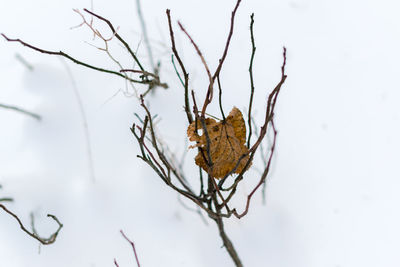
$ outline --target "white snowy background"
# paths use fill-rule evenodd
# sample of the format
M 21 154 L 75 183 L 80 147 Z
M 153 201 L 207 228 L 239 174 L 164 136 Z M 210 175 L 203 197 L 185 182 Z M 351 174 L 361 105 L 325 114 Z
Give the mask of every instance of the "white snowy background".
M 400 232 L 400 152 L 400 91 L 399 72 L 400 22 L 398 1 L 346 0 L 270 0 L 266 1 L 244 0 L 238 11 L 232 44 L 222 75 L 225 111 L 229 111 L 234 105 L 243 110 L 247 109 L 249 90 L 248 67 L 251 49 L 249 34 L 250 13 L 255 12 L 255 34 L 257 50 L 254 66 L 256 88 L 255 109 L 260 123 L 268 93 L 279 80 L 283 44 L 288 48 L 287 67 L 288 78 L 279 97 L 275 121 L 279 132 L 277 150 L 267 187 L 266 204 L 262 204 L 260 193 L 254 198 L 249 214 L 241 220 L 233 218 L 226 222 L 226 229 L 246 267 L 352 267 L 399 266 Z M 43 118 L 41 122 L 12 111 L 0 108 L 0 197 L 14 197 L 14 203 L 4 203 L 29 226 L 31 211 L 35 214 L 37 231 L 46 237 L 56 229 L 55 223 L 46 217 L 47 212 L 55 215 L 65 224 L 56 242 L 49 246 L 41 246 L 20 230 L 16 221 L 0 209 L 0 266 L 11 267 L 91 267 L 114 266 L 113 259 L 117 258 L 120 266 L 135 266 L 131 248 L 119 233 L 120 228 L 135 242 L 142 266 L 234 266 L 221 243 L 215 224 L 205 225 L 197 214 L 186 210 L 179 202 L 176 195 L 136 156 L 138 148 L 129 128 L 135 120 L 134 112 L 143 114 L 136 98 L 123 96 L 124 80 L 67 62 L 76 82 L 86 113 L 90 135 L 96 182 L 92 182 L 89 171 L 83 123 L 70 77 L 59 58 L 38 53 L 0 38 L 0 103 L 19 106 L 40 114 Z M 187 126 L 183 109 L 182 89 L 171 65 L 165 9 L 170 8 L 174 21 L 179 19 L 197 42 L 211 67 L 215 67 L 223 49 L 228 30 L 230 14 L 236 1 L 142 0 L 142 7 L 156 58 L 162 61 L 162 77 L 171 87 L 148 98 L 153 113 L 161 119 L 158 126 L 163 138 L 179 156 L 186 149 L 185 130 Z M 71 8 L 90 8 L 90 1 L 0 0 L 0 32 L 49 50 L 61 50 L 99 66 L 115 68 L 105 53 L 88 44 L 101 45 L 85 27 L 70 30 L 82 20 Z M 140 27 L 135 0 L 93 0 L 94 11 L 110 19 L 133 47 L 139 46 L 138 54 L 148 63 Z M 188 41 L 174 22 L 178 45 L 193 80 L 191 86 L 200 98 L 206 90 L 207 79 L 199 59 Z M 130 58 L 120 45 L 113 45 L 112 52 L 129 66 Z M 196 179 L 190 152 L 185 164 L 192 179 Z M 32 72 L 17 59 L 17 53 L 34 67 Z M 249 192 L 251 183 L 240 188 L 242 196 Z M 107 30 L 103 23 L 95 21 L 99 29 Z M 219 115 L 215 104 L 209 111 Z

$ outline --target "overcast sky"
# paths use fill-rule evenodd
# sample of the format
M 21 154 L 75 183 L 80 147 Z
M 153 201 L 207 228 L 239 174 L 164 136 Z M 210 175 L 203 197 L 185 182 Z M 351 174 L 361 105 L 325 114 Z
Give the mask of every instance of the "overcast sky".
M 226 228 L 245 266 L 298 267 L 399 266 L 400 230 L 400 172 L 398 167 L 400 146 L 400 92 L 399 71 L 400 23 L 398 1 L 244 0 L 238 11 L 232 45 L 221 76 L 224 89 L 223 101 L 227 113 L 234 105 L 246 113 L 249 93 L 248 69 L 251 51 L 249 27 L 251 12 L 255 13 L 254 31 L 257 49 L 254 70 L 256 88 L 254 108 L 256 123 L 261 124 L 268 94 L 279 80 L 283 46 L 287 46 L 287 80 L 279 97 L 275 118 L 278 135 L 277 148 L 266 190 L 266 205 L 262 204 L 261 193 L 257 194 L 247 216 L 240 220 L 233 218 L 226 221 Z M 55 223 L 46 217 L 47 212 L 55 215 L 65 224 L 55 244 L 44 247 L 21 231 L 13 218 L 0 211 L 0 265 L 11 267 L 113 266 L 116 257 L 121 266 L 136 266 L 130 246 L 119 234 L 120 228 L 135 242 L 142 266 L 233 266 L 220 240 L 213 221 L 206 225 L 197 214 L 187 210 L 181 205 L 176 194 L 166 187 L 153 171 L 136 157 L 139 150 L 129 129 L 136 118 L 134 114 L 144 115 L 134 92 L 119 78 L 89 70 L 58 58 L 32 51 L 17 44 L 0 40 L 0 103 L 22 107 L 43 116 L 41 122 L 10 110 L 0 109 L 0 197 L 14 197 L 14 203 L 5 203 L 29 226 L 32 211 L 38 232 L 46 236 L 56 229 Z M 162 138 L 179 157 L 190 146 L 185 140 L 187 123 L 184 115 L 182 90 L 170 60 L 171 53 L 165 10 L 170 9 L 174 21 L 180 20 L 198 44 L 211 68 L 215 68 L 223 50 L 235 1 L 213 1 L 141 0 L 155 58 L 161 61 L 161 78 L 171 86 L 168 90 L 159 89 L 147 99 L 153 114 L 158 114 L 158 128 Z M 119 70 L 105 53 L 93 46 L 103 46 L 86 27 L 71 28 L 81 23 L 81 17 L 71 9 L 91 8 L 91 1 L 65 0 L 1 1 L 0 32 L 48 50 L 63 51 L 98 66 Z M 149 63 L 134 0 L 93 0 L 93 11 L 111 20 L 148 67 Z M 207 78 L 198 57 L 189 42 L 174 23 L 178 46 L 192 78 L 191 86 L 200 99 L 206 91 Z M 74 89 L 74 82 L 81 98 L 87 119 L 95 181 L 91 178 L 84 124 Z M 112 43 L 110 49 L 124 66 L 133 66 L 130 57 L 118 43 Z M 240 209 L 257 176 L 256 170 L 241 187 L 237 203 Z M 194 152 L 189 152 L 184 165 L 190 177 L 197 178 L 193 165 Z M 106 26 L 95 19 L 95 26 L 109 36 Z M 219 116 L 218 105 L 211 105 L 208 113 Z M 136 90 L 140 94 L 146 89 L 138 86 Z

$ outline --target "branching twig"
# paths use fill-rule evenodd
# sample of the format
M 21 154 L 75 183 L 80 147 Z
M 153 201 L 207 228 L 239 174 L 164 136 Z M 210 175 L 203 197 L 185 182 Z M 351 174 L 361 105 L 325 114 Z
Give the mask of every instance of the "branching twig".
M 221 71 L 224 62 L 227 55 L 230 43 L 233 33 L 234 24 L 235 18 L 236 13 L 241 1 L 242 0 L 238 0 L 235 7 L 233 11 L 232 11 L 230 28 L 225 46 L 225 49 L 214 74 L 212 77 L 212 81 L 210 83 L 203 106 L 202 111 L 202 116 L 203 118 L 207 107 L 210 102 L 211 104 L 213 93 L 213 85 L 215 81 L 215 80 L 219 75 Z
M 122 230 L 120 230 L 121 235 L 123 236 L 125 240 L 126 240 L 131 244 L 134 254 L 136 262 L 138 266 L 139 267 L 140 267 L 140 265 L 139 261 L 135 247 L 134 241 L 133 243 L 129 238 L 128 239 Z
M 1 34 L 7 41 L 12 42 L 18 42 L 23 45 L 28 47 L 41 53 L 52 55 L 58 55 L 66 58 L 77 64 L 102 72 L 113 74 L 121 77 L 133 83 L 145 84 L 149 85 L 149 89 L 158 86 L 165 88 L 169 86 L 165 83 L 161 83 L 156 72 L 152 74 L 157 75 L 157 79 L 148 79 L 148 76 L 142 75 L 142 80 L 136 80 L 129 77 L 124 73 L 123 74 L 119 72 L 94 66 L 87 63 L 79 60 L 62 51 L 53 51 L 45 50 L 29 44 L 19 39 L 8 38 L 5 34 Z M 115 36 L 123 45 L 127 50 L 135 62 L 143 72 L 147 73 L 138 59 L 128 44 L 117 32 L 117 31 L 109 20 L 86 9 L 84 11 L 97 18 L 103 21 L 108 25 L 111 30 L 113 34 L 110 38 L 104 38 L 99 31 L 94 29 L 91 22 L 87 23 L 83 15 L 79 11 L 75 10 L 83 19 L 83 21 L 78 27 L 84 24 L 88 25 L 93 32 L 95 36 L 99 36 L 106 44 L 106 48 L 102 49 L 107 52 L 111 59 L 119 65 L 119 62 L 114 59 L 109 52 L 107 42 L 111 40 Z M 119 69 L 123 69 L 121 65 Z
M 277 132 L 274 125 L 273 120 L 271 120 L 271 125 L 273 132 L 274 137 L 273 138 L 273 143 L 270 151 L 270 155 L 268 161 L 267 166 L 264 171 L 259 181 L 259 182 L 254 188 L 248 196 L 247 198 L 245 210 L 240 214 L 237 213 L 236 209 L 233 210 L 233 214 L 239 219 L 246 215 L 248 212 L 250 204 L 252 197 L 261 185 L 265 183 L 265 180 L 269 172 L 271 164 L 275 149 Z
M 125 47 L 134 60 L 138 65 L 141 70 L 144 71 L 144 69 L 142 65 L 128 44 L 117 32 L 111 22 L 107 19 L 95 13 L 90 11 L 85 8 L 84 11 L 103 21 L 108 25 L 112 32 L 115 36 Z
M 46 50 L 36 47 L 25 42 L 19 39 L 15 39 L 9 38 L 4 34 L 1 34 L 7 41 L 12 42 L 18 42 L 24 46 L 26 46 L 41 53 L 52 55 L 56 55 L 65 57 L 66 58 L 79 65 L 85 66 L 85 67 L 99 71 L 116 75 L 135 83 L 147 84 L 150 82 L 148 81 L 135 80 L 125 76 L 119 72 L 101 68 L 85 63 L 74 58 L 68 54 L 67 54 L 62 51 L 58 51 L 60 52 Z
M 235 0 L 236 4 L 231 14 L 230 27 L 221 57 L 215 70 L 211 71 L 199 47 L 185 28 L 178 22 L 179 27 L 188 38 L 194 47 L 206 71 L 208 78 L 208 87 L 202 107 L 197 105 L 194 90 L 191 91 L 193 106 L 190 105 L 189 92 L 189 75 L 176 47 L 174 33 L 171 20 L 170 10 L 166 9 L 172 50 L 171 60 L 176 73 L 184 89 L 184 107 L 188 123 L 195 125 L 195 134 L 201 134 L 201 145 L 197 145 L 200 159 L 206 164 L 199 168 L 200 187 L 197 191 L 185 176 L 182 161 L 178 161 L 176 157 L 156 134 L 154 118 L 144 100 L 144 96 L 155 86 L 167 87 L 167 83 L 161 83 L 158 73 L 159 65 L 155 66 L 146 28 L 141 9 L 140 0 L 137 0 L 137 9 L 144 37 L 150 60 L 152 71 L 146 70 L 126 41 L 119 35 L 118 31 L 109 20 L 86 9 L 83 10 L 92 16 L 89 23 L 79 11 L 83 21 L 80 26 L 85 24 L 92 30 L 93 34 L 103 40 L 105 47 L 100 49 L 106 52 L 109 56 L 119 67 L 118 71 L 100 68 L 78 60 L 61 51 L 53 51 L 45 50 L 29 44 L 19 39 L 12 39 L 3 34 L 2 35 L 8 42 L 17 42 L 41 53 L 65 57 L 75 63 L 98 71 L 112 74 L 123 78 L 128 82 L 148 85 L 148 90 L 140 96 L 140 103 L 145 112 L 143 120 L 137 115 L 140 125 L 133 124 L 131 131 L 139 145 L 140 151 L 138 157 L 154 170 L 166 185 L 182 196 L 192 201 L 196 205 L 199 215 L 203 210 L 217 224 L 221 238 L 225 247 L 236 266 L 243 266 L 238 254 L 224 229 L 224 218 L 229 218 L 233 215 L 240 219 L 248 213 L 252 197 L 265 182 L 268 175 L 275 150 L 277 134 L 274 123 L 274 115 L 277 98 L 286 79 L 285 69 L 286 63 L 286 47 L 283 51 L 283 63 L 281 67 L 281 79 L 268 96 L 265 113 L 265 119 L 260 129 L 254 128 L 256 138 L 255 143 L 251 145 L 253 131 L 252 116 L 254 93 L 253 63 L 256 50 L 253 31 L 254 21 L 254 14 L 251 15 L 250 32 L 252 51 L 249 65 L 250 87 L 250 92 L 248 116 L 248 127 L 249 132 L 246 139 L 245 127 L 240 127 L 244 134 L 241 144 L 247 146 L 248 150 L 235 155 L 234 162 L 230 165 L 226 175 L 217 183 L 213 170 L 220 161 L 215 155 L 214 147 L 216 138 L 211 135 L 211 129 L 207 128 L 208 116 L 213 117 L 206 112 L 209 104 L 213 101 L 214 85 L 217 81 L 219 92 L 219 106 L 222 117 L 221 125 L 227 123 L 222 103 L 222 88 L 220 79 L 222 68 L 227 56 L 234 30 L 235 19 L 241 0 Z M 258 182 L 247 197 L 244 211 L 240 213 L 233 207 L 232 200 L 245 173 L 249 168 L 259 147 L 263 154 L 262 142 L 271 130 L 273 135 L 273 140 L 265 163 Z M 109 52 L 108 42 L 116 38 L 128 52 L 134 61 L 134 66 L 125 69 Z M 27 231 L 17 216 L 0 204 L 3 209 L 15 218 L 25 232 L 42 243 L 47 244 L 53 243 L 62 226 L 54 215 L 47 215 L 59 223 L 59 229 L 48 239 L 39 238 L 33 226 L 33 233 Z M 98 30 L 93 27 L 93 16 L 107 24 L 112 33 L 111 37 L 105 38 Z M 121 229 L 122 236 L 131 244 L 138 267 L 140 266 L 134 243 L 128 239 Z M 232 160 L 232 153 L 227 150 L 217 152 L 223 153 L 226 161 Z M 227 141 L 233 150 L 232 140 L 226 129 L 225 132 Z M 227 186 L 223 185 L 231 175 L 235 178 Z M 178 62 L 180 70 L 177 69 L 174 59 Z M 134 74 L 138 75 L 138 79 L 133 79 Z M 201 165 L 196 157 L 196 165 Z M 114 265 L 119 267 L 115 258 Z M 203 168 L 207 174 L 203 176 Z

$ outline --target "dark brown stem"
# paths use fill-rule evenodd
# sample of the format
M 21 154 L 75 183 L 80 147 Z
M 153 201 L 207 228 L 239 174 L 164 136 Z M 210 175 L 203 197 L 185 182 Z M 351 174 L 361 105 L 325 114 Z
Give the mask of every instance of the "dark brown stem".
M 219 91 L 219 105 L 223 120 L 225 121 L 226 117 L 225 119 L 225 115 L 222 107 L 222 89 L 219 75 L 217 76 L 217 80 Z
M 123 44 L 130 54 L 134 60 L 138 65 L 141 70 L 144 71 L 144 69 L 140 62 L 136 56 L 135 54 L 127 43 L 117 32 L 110 21 L 101 16 L 94 13 L 90 11 L 85 8 L 84 11 L 101 20 L 105 22 L 109 27 L 117 39 Z
M 190 110 L 189 99 L 189 74 L 188 74 L 184 65 L 180 57 L 176 48 L 174 34 L 171 21 L 170 11 L 171 10 L 167 9 L 166 12 L 168 20 L 169 29 L 171 42 L 172 47 L 171 48 L 178 62 L 184 77 L 184 88 L 185 92 L 184 94 L 185 106 L 185 110 L 189 124 L 193 122 L 193 117 Z
M 204 117 L 205 112 L 207 108 L 208 104 L 210 104 L 212 100 L 213 92 L 213 85 L 216 79 L 219 75 L 221 71 L 222 67 L 223 64 L 227 55 L 230 43 L 233 33 L 235 16 L 238 8 L 240 4 L 241 0 L 238 0 L 233 11 L 232 10 L 230 28 L 225 46 L 225 48 L 222 56 L 219 61 L 219 63 L 209 85 L 205 100 L 203 105 L 202 112 L 202 117 Z
M 242 0 L 238 0 L 234 9 L 232 12 L 231 17 L 231 21 L 230 28 L 224 51 L 222 56 L 220 60 L 219 59 L 219 64 L 213 76 L 213 81 L 218 76 L 221 70 L 223 64 L 227 55 L 232 35 L 233 35 L 234 23 L 236 13 L 241 1 Z
M 32 232 L 28 231 L 22 223 L 18 216 L 6 208 L 4 205 L 0 204 L 0 208 L 1 208 L 10 215 L 17 221 L 20 226 L 20 227 L 24 232 L 44 245 L 49 245 L 55 242 L 58 235 L 58 234 L 63 226 L 58 219 L 54 215 L 48 214 L 47 217 L 49 217 L 53 219 L 58 225 L 58 229 L 48 238 L 43 238 L 39 236 L 34 232 Z
M 252 128 L 251 123 L 252 123 L 251 114 L 253 101 L 254 91 L 253 69 L 253 62 L 256 50 L 253 32 L 254 18 L 254 12 L 251 16 L 250 31 L 251 35 L 252 51 L 249 68 L 250 81 L 251 85 L 251 91 L 249 105 L 248 117 L 249 133 L 247 143 L 247 147 L 250 148 L 250 144 L 252 132 Z
M 233 244 L 227 235 L 224 229 L 223 217 L 218 217 L 213 220 L 217 223 L 215 224 L 217 224 L 220 236 L 223 242 L 223 244 L 225 248 L 229 254 L 231 258 L 237 267 L 242 267 L 243 265 L 233 245 Z
M 52 55 L 56 55 L 65 57 L 66 58 L 79 65 L 102 72 L 113 74 L 121 77 L 131 82 L 135 83 L 148 84 L 152 82 L 153 81 L 143 80 L 135 80 L 128 77 L 118 72 L 106 69 L 101 68 L 85 63 L 74 58 L 68 54 L 67 54 L 62 51 L 52 51 L 41 49 L 32 45 L 29 44 L 19 39 L 12 39 L 3 34 L 1 34 L 7 41 L 12 42 L 18 42 L 24 46 L 26 46 L 41 53 Z

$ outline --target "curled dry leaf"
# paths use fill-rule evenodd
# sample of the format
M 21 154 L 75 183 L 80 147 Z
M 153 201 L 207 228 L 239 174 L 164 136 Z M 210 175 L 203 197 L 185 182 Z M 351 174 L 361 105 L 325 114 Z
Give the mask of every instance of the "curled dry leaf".
M 244 120 L 241 112 L 238 108 L 234 107 L 231 111 L 226 119 L 219 122 L 211 118 L 206 118 L 205 123 L 210 142 L 210 153 L 212 165 L 207 164 L 209 161 L 207 149 L 207 139 L 201 122 L 197 120 L 197 131 L 201 130 L 201 136 L 196 131 L 196 123 L 194 122 L 189 125 L 187 132 L 190 141 L 195 141 L 197 144 L 189 147 L 191 148 L 199 147 L 199 151 L 195 159 L 195 163 L 210 174 L 213 177 L 218 178 L 222 178 L 232 171 L 236 166 L 240 158 L 244 155 L 234 173 L 240 173 L 245 166 L 249 158 L 248 149 L 245 145 L 246 139 L 246 129 Z

